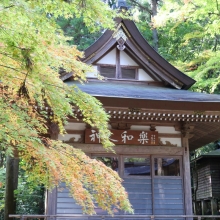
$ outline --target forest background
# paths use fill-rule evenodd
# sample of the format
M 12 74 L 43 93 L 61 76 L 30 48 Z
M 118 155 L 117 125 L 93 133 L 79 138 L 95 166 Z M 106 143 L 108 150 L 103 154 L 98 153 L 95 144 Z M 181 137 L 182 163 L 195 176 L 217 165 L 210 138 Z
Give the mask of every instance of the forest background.
M 220 2 L 217 0 L 163 0 L 130 0 L 126 2 L 130 5 L 129 11 L 132 18 L 133 18 L 142 34 L 155 50 L 168 61 L 183 72 L 198 81 L 190 90 L 208 93 L 220 93 L 220 54 L 219 49 L 220 45 Z M 94 42 L 103 32 L 106 27 L 105 25 L 100 29 L 96 29 L 97 25 L 85 24 L 85 17 L 81 14 L 76 14 L 72 17 L 68 18 L 60 15 L 56 17 L 56 22 L 67 38 L 68 45 L 64 48 L 68 51 L 68 46 L 75 45 L 81 52 Z M 21 168 L 19 174 L 19 183 L 16 191 L 17 199 L 17 213 L 34 214 L 41 214 L 44 210 L 44 185 L 33 185 L 30 178 Z M 4 183 L 5 174 L 5 154 L 1 152 L 1 164 L 0 173 L 1 183 Z M 196 155 L 218 148 L 218 141 L 202 148 L 197 151 Z M 0 213 L 3 214 L 4 208 L 4 184 L 0 188 Z M 113 10 L 116 4 L 116 0 L 106 0 L 105 2 Z M 26 167 L 25 161 L 21 161 L 21 167 Z

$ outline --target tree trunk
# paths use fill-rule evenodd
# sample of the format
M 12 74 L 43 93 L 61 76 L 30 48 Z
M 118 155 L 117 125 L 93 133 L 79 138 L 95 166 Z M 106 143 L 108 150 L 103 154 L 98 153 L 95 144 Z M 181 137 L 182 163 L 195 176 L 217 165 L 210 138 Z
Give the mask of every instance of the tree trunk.
M 157 30 L 153 25 L 152 29 L 153 28 L 152 30 L 153 34 L 153 38 L 154 48 L 157 52 L 158 50 L 158 34 Z M 151 12 L 152 10 L 151 18 L 153 24 L 154 18 L 157 14 L 157 4 L 158 0 L 151 0 L 152 9 Z
M 7 157 L 6 170 L 6 178 L 5 197 L 5 207 L 4 216 L 4 220 L 9 220 L 9 214 L 16 214 L 16 200 L 14 192 L 15 189 L 16 191 L 18 184 L 18 178 L 19 162 L 19 158 L 17 157 L 11 158 L 13 157 Z

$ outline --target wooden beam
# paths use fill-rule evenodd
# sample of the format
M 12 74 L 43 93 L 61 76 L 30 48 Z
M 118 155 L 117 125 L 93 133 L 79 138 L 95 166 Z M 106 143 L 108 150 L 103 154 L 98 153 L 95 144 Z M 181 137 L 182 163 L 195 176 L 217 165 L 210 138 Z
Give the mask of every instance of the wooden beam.
M 181 134 L 164 133 L 158 133 L 158 137 L 160 138 L 164 137 L 163 138 L 167 137 L 165 138 L 181 138 Z M 68 134 L 77 134 L 84 135 L 85 130 L 73 130 L 67 129 L 66 132 Z M 126 130 L 124 126 L 122 129 L 122 130 Z M 120 131 L 120 128 L 116 128 L 119 129 Z M 115 129 L 114 127 L 113 129 Z M 130 129 L 129 127 L 128 129 Z
M 160 66 L 155 62 L 151 60 L 150 62 L 148 57 L 145 56 L 147 55 L 140 50 L 139 51 L 136 44 L 135 46 L 135 42 L 131 39 L 128 39 L 126 42 L 126 50 L 128 46 L 138 57 L 143 63 L 147 64 L 148 67 L 160 78 L 167 82 L 171 85 L 172 85 L 176 88 L 180 88 L 184 85 L 173 76 L 163 68 Z
M 87 58 L 86 63 L 89 64 L 94 64 L 96 65 L 101 58 L 105 56 L 108 52 L 110 50 L 111 50 L 116 43 L 116 40 L 114 38 L 110 38 L 108 42 L 105 43 L 107 44 L 102 47 L 89 57 Z
M 139 146 L 133 145 L 118 145 L 113 148 L 116 154 L 135 155 L 146 154 L 144 155 L 157 154 L 172 155 L 170 156 L 176 155 L 178 156 L 183 155 L 183 149 L 182 147 L 162 146 L 143 146 L 137 145 Z M 101 144 L 91 144 L 71 143 L 67 143 L 77 148 L 78 148 L 82 150 L 83 152 L 88 153 L 93 153 L 106 154 L 106 151 Z M 135 152 L 134 150 L 135 147 Z M 108 152 L 111 153 L 113 152 Z
M 156 100 L 151 99 L 147 100 L 139 99 L 135 98 L 119 97 L 106 97 L 96 96 L 94 95 L 97 99 L 101 101 L 104 106 L 112 107 L 137 108 L 154 109 L 158 110 L 179 111 L 198 111 L 202 112 L 207 111 L 216 111 L 216 109 L 220 109 L 220 102 L 209 102 L 211 103 L 204 102 L 200 102 L 182 101 L 178 101 Z

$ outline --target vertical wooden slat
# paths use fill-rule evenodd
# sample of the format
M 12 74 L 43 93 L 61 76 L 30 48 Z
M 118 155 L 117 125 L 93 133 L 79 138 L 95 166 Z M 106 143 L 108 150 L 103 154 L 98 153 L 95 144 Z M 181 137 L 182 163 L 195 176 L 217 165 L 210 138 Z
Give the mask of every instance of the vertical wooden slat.
M 154 180 L 155 172 L 154 157 L 152 156 L 150 157 L 151 161 L 151 175 L 152 179 L 151 177 L 152 192 L 152 214 L 155 215 L 155 208 L 154 207 L 155 201 L 154 197 L 155 199 L 154 194 Z

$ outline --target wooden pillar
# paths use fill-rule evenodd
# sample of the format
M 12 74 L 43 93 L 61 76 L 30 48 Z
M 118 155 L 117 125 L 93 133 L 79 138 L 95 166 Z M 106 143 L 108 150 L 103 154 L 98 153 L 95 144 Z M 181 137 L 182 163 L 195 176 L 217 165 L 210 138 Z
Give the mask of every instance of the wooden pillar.
M 201 201 L 202 215 L 206 215 L 207 213 L 207 202 L 204 200 Z
M 116 49 L 116 78 L 120 78 L 118 79 L 122 78 L 121 70 L 120 61 L 120 50 L 118 49 Z
M 196 202 L 194 200 L 193 205 L 193 213 L 196 214 Z
M 55 188 L 51 191 L 47 190 L 46 195 L 45 214 L 48 215 L 54 215 L 56 214 L 57 202 L 57 188 Z
M 185 207 L 185 214 L 187 215 L 191 215 L 193 214 L 192 209 L 192 202 L 191 185 L 190 167 L 189 150 L 188 139 L 187 137 L 183 137 L 182 140 L 182 144 L 184 149 L 183 160 L 184 182 L 184 189 Z M 190 220 L 193 218 L 188 218 L 188 220 Z
M 46 194 L 45 205 L 45 214 L 48 215 L 56 215 L 57 203 L 57 188 L 55 188 L 51 191 L 47 190 Z M 56 140 L 58 139 L 59 129 L 58 125 L 54 123 L 51 123 L 50 127 L 49 125 L 49 130 L 50 138 L 54 140 Z
M 5 197 L 5 203 L 4 216 L 4 220 L 9 220 L 9 214 L 16 214 L 16 199 L 15 195 L 14 190 L 16 190 L 18 185 L 18 180 L 19 162 L 19 158 L 15 156 L 16 157 L 12 157 L 8 156 L 7 158 L 6 169 L 6 178 Z
M 218 207 L 217 200 L 213 198 L 211 200 L 211 209 L 212 215 L 217 215 L 218 213 Z

